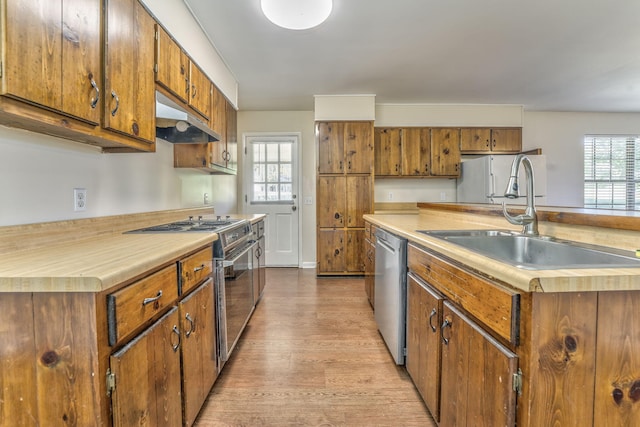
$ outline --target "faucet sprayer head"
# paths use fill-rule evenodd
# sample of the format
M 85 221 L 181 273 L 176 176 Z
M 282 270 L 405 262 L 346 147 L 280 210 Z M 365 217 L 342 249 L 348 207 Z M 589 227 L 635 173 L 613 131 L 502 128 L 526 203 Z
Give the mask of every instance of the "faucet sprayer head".
M 515 176 L 511 176 L 508 181 L 507 186 L 505 190 L 504 196 L 510 199 L 514 199 L 519 197 L 519 188 L 518 179 L 517 175 Z

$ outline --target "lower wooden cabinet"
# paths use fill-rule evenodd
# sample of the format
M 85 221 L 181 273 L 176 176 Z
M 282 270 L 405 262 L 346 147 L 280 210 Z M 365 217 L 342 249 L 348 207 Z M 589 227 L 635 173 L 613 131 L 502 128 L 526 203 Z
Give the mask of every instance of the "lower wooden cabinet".
M 436 421 L 440 420 L 440 394 L 441 350 L 440 326 L 442 322 L 442 306 L 444 298 L 432 288 L 410 273 L 407 282 L 407 303 L 406 368 L 422 398 Z
M 513 378 L 518 368 L 518 356 L 498 342 L 449 301 L 443 301 L 443 322 L 441 328 L 442 349 L 440 427 L 469 426 L 477 427 L 516 426 L 516 392 L 513 388 Z
M 114 427 L 127 427 L 135 425 L 178 426 L 182 425 L 180 365 L 180 338 L 178 309 L 174 307 L 144 332 L 110 357 L 110 373 L 116 384 L 111 393 Z
M 179 303 L 179 308 L 181 327 L 182 384 L 184 425 L 189 427 L 193 424 L 217 377 L 218 371 L 216 344 L 216 317 L 214 299 L 213 279 L 209 279 L 196 290 Z
M 358 273 L 362 274 L 364 271 L 364 254 L 362 250 L 364 239 L 364 230 L 320 229 L 318 232 L 318 270 L 330 274 Z
M 364 282 L 365 292 L 372 308 L 374 307 L 375 301 L 375 246 L 371 240 L 366 237 L 366 228 L 365 231 L 364 254 L 364 273 L 365 271 Z

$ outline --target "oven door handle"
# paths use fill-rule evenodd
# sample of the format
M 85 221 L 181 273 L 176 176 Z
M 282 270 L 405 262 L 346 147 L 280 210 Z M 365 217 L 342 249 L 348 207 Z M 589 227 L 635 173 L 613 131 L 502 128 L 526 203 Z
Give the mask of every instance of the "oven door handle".
M 230 267 L 250 250 L 256 246 L 257 242 L 256 241 L 252 241 L 245 249 L 240 252 L 237 256 L 230 260 L 226 260 L 226 259 L 222 260 L 222 266 L 225 267 Z

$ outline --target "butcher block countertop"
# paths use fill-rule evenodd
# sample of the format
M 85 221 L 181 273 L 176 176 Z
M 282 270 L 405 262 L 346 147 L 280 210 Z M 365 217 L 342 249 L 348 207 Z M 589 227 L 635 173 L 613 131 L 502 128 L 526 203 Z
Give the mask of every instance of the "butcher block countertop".
M 211 208 L 190 209 L 46 223 L 5 227 L 0 227 L 0 292 L 102 292 L 120 284 L 138 279 L 153 270 L 166 265 L 217 240 L 218 236 L 214 233 L 205 233 L 123 234 L 124 231 L 185 219 L 190 215 L 201 215 L 210 216 L 213 212 Z M 253 221 L 261 219 L 264 215 L 233 215 Z
M 526 292 L 560 292 L 640 290 L 640 268 L 607 268 L 544 270 L 525 270 L 494 260 L 440 239 L 417 232 L 416 230 L 493 229 L 507 229 L 520 231 L 521 227 L 511 225 L 500 215 L 496 215 L 496 207 L 479 206 L 476 208 L 464 209 L 455 204 L 420 204 L 420 214 L 382 214 L 364 215 L 366 220 L 393 233 L 406 238 L 411 242 L 432 250 L 481 274 L 499 281 Z M 588 226 L 583 219 L 576 224 L 550 220 L 539 222 L 540 234 L 571 240 L 631 250 L 640 246 L 640 232 L 629 227 L 622 229 L 618 227 Z M 549 214 L 543 214 L 543 218 L 554 218 Z M 518 208 L 514 206 L 512 213 L 518 213 Z M 640 218 L 633 218 L 640 222 Z

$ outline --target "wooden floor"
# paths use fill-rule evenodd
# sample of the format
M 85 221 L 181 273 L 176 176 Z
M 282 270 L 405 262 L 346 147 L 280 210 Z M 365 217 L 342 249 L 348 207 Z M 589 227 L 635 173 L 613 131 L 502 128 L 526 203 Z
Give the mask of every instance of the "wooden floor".
M 221 426 L 436 426 L 403 367 L 396 367 L 377 330 L 372 311 L 366 299 L 362 278 L 316 278 L 314 269 L 268 269 L 266 290 L 229 361 L 225 366 L 199 416 L 196 427 Z

